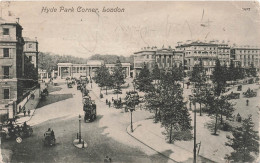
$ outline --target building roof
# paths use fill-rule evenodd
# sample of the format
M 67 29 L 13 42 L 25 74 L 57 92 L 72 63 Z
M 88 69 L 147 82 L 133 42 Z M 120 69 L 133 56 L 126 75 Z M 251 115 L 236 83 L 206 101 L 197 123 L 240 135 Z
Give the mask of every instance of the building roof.
M 209 43 L 201 42 L 195 41 L 197 42 L 193 42 L 188 44 L 184 44 L 176 46 L 176 48 L 186 47 L 195 46 L 217 46 L 218 44 Z
M 0 24 L 3 25 L 14 25 L 20 27 L 22 29 L 23 29 L 21 25 L 15 21 L 8 21 L 2 18 L 0 18 Z

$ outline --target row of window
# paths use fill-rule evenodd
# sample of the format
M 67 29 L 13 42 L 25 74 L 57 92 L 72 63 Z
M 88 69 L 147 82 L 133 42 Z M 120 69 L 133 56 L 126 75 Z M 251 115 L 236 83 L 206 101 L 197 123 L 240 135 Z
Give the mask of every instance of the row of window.
M 240 58 L 252 58 L 254 59 L 255 57 L 258 58 L 257 54 L 256 56 L 254 55 L 240 55 Z M 247 56 L 248 57 L 246 57 L 246 56 Z
M 251 51 L 250 50 L 246 51 L 248 50 L 242 50 L 238 51 L 242 54 L 243 53 L 247 53 L 245 52 L 251 53 Z M 259 51 L 257 50 L 252 50 L 252 53 L 259 53 Z

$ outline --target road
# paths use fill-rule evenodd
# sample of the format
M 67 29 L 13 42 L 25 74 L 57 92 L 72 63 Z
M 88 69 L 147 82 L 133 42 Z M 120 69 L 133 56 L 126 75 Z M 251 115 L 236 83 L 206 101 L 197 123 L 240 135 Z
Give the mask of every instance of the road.
M 67 88 L 65 84 L 50 89 L 50 93 L 45 101 L 41 101 L 34 115 L 28 124 L 33 126 L 34 133 L 32 137 L 26 138 L 19 144 L 12 140 L 8 140 L 7 142 L 3 142 L 1 148 L 11 152 L 11 162 L 63 162 L 61 163 L 68 162 L 72 163 L 81 162 L 103 162 L 105 156 L 107 155 L 112 158 L 113 162 L 159 162 L 161 163 L 172 162 L 165 157 L 159 154 L 137 141 L 126 133 L 126 129 L 130 121 L 130 113 L 108 107 L 104 102 L 100 101 L 96 95 L 91 90 L 90 94 L 93 100 L 95 100 L 97 105 L 97 119 L 93 122 L 85 123 L 81 123 L 82 131 L 82 137 L 87 143 L 87 148 L 81 149 L 76 148 L 72 143 L 76 136 L 79 126 L 78 114 L 83 116 L 81 92 L 77 90 L 75 86 L 72 88 Z M 44 133 L 50 126 L 55 132 L 57 143 L 55 147 L 44 147 L 42 142 Z M 151 115 L 143 110 L 134 111 L 133 120 L 135 122 L 147 118 Z M 168 153 L 166 150 L 164 154 Z

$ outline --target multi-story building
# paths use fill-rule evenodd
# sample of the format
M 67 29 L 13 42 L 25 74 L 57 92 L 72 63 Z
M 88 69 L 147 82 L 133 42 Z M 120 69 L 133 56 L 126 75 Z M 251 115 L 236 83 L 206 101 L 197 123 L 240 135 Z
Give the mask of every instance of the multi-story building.
M 25 43 L 24 48 L 24 52 L 25 56 L 27 56 L 29 60 L 34 66 L 34 69 L 35 67 L 38 71 L 38 52 L 39 54 L 38 47 L 38 42 L 37 40 L 33 40 L 27 37 L 24 37 L 24 41 Z
M 231 53 L 231 57 L 234 61 L 236 63 L 240 63 L 242 68 L 249 68 L 252 64 L 259 72 L 260 64 L 260 49 L 255 47 L 245 46 L 241 47 L 232 47 Z
M 145 63 L 147 67 L 151 72 L 153 68 L 156 63 L 160 69 L 166 69 L 172 67 L 174 64 L 178 66 L 182 63 L 183 63 L 183 52 L 181 51 L 176 51 L 170 47 L 166 48 L 162 47 L 164 48 L 159 49 L 156 47 L 144 47 L 139 51 L 134 53 L 134 77 L 139 74 L 144 64 Z
M 229 45 L 227 44 L 222 43 L 222 44 L 212 42 L 208 43 L 202 42 L 196 41 L 198 42 L 187 43 L 189 44 L 184 44 L 176 46 L 177 51 L 178 50 L 183 51 L 184 55 L 184 65 L 186 69 L 186 70 L 191 71 L 195 65 L 200 63 L 201 60 L 203 66 L 204 66 L 207 75 L 211 75 L 215 65 L 215 62 L 218 58 L 221 64 L 221 65 L 225 65 L 229 66 L 230 62 L 231 54 L 231 49 Z
M 25 42 L 22 36 L 22 32 L 23 28 L 19 23 L 15 22 L 8 22 L 0 18 L 0 66 L 0 104 L 5 105 L 12 101 L 14 101 L 18 103 L 23 100 L 23 99 L 31 88 L 35 86 L 38 82 L 33 79 L 35 78 L 34 67 L 26 56 L 23 51 Z M 37 73 L 36 78 L 37 80 Z
M 176 46 L 176 49 L 180 51 L 183 51 L 184 55 L 184 65 L 186 69 L 186 70 L 191 71 L 195 65 L 200 63 L 201 61 L 207 73 L 209 76 L 212 72 L 215 65 L 215 62 L 218 57 L 218 45 L 213 43 L 191 42 L 193 43 L 185 44 L 184 44 Z

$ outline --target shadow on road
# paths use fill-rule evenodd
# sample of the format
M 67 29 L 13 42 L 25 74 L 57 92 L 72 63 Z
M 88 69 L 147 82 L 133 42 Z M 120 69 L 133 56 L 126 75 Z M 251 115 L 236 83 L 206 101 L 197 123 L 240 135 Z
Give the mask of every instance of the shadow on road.
M 49 85 L 48 88 L 49 93 L 53 92 L 60 91 L 62 88 L 58 86 L 55 86 Z
M 58 94 L 52 95 L 54 94 L 50 94 L 45 98 L 47 99 L 44 99 L 40 100 L 39 105 L 38 103 L 37 108 L 40 108 L 47 105 L 57 102 L 68 99 L 73 97 L 73 95 L 71 94 Z

